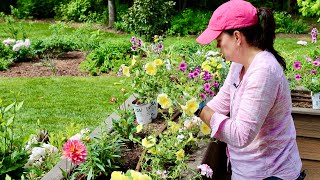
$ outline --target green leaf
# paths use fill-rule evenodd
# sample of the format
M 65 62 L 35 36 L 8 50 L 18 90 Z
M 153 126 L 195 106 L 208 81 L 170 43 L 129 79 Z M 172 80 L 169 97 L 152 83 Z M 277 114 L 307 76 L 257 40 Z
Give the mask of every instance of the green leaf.
M 22 106 L 24 102 L 24 101 L 20 102 L 16 107 L 16 111 L 20 111 L 19 110 Z
M 5 180 L 12 180 L 12 179 L 7 173 L 6 176 Z
M 10 126 L 13 122 L 14 118 L 14 116 L 12 116 L 12 117 L 8 119 L 6 126 Z
M 93 175 L 93 168 L 91 167 L 87 177 L 87 180 L 91 180 Z
M 16 103 L 15 102 L 11 104 L 5 108 L 4 113 L 5 113 L 11 109 Z

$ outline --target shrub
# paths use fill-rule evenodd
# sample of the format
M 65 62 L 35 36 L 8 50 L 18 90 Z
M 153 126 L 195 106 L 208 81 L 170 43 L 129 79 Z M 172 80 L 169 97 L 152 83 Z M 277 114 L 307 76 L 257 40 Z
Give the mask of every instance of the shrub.
M 297 0 L 298 6 L 300 7 L 299 11 L 303 13 L 301 14 L 304 16 L 310 17 L 314 16 L 318 16 L 319 18 L 317 21 L 320 22 L 320 10 L 319 11 L 320 7 L 320 1 L 308 0 Z
M 53 18 L 54 16 L 54 7 L 58 5 L 61 1 L 59 0 L 18 0 L 17 3 L 17 9 L 14 9 L 15 15 L 19 18 L 27 18 L 30 16 L 37 18 Z
M 210 18 L 212 13 L 210 12 L 203 12 L 199 10 L 185 9 L 185 10 L 176 16 L 175 16 L 171 22 L 171 26 L 168 31 L 168 34 L 189 35 L 187 34 L 198 34 L 204 30 L 207 27 L 208 21 Z
M 276 23 L 276 33 L 289 33 L 300 34 L 306 32 L 306 31 L 308 28 L 306 24 L 300 19 L 298 20 L 293 20 L 290 14 L 289 14 L 285 12 L 276 12 L 274 15 Z
M 121 64 L 122 64 L 129 58 L 130 54 L 130 43 L 124 43 L 122 44 L 118 42 L 119 43 L 113 44 L 104 44 L 99 47 L 92 52 L 88 54 L 85 61 L 84 61 L 79 65 L 82 70 L 90 72 L 93 75 L 97 75 L 101 72 L 108 72 L 111 70 L 115 70 L 115 68 L 119 68 Z
M 166 32 L 169 26 L 169 22 L 171 18 L 172 13 L 174 9 L 175 2 L 166 0 L 160 0 L 156 1 L 150 0 L 135 0 L 133 6 L 129 8 L 128 12 L 124 18 L 126 26 L 128 31 L 136 33 L 140 36 L 145 36 L 146 41 L 150 41 L 154 35 L 160 35 Z

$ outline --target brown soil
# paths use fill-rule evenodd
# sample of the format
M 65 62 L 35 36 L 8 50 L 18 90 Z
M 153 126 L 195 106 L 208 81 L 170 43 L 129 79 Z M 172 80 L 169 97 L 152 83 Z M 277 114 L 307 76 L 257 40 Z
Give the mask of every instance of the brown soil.
M 55 59 L 49 60 L 44 60 L 38 59 L 31 62 L 20 62 L 14 63 L 12 67 L 5 71 L 0 71 L 0 77 L 30 77 L 51 76 L 87 76 L 90 74 L 85 72 L 81 72 L 79 68 L 80 63 L 85 59 L 85 55 L 83 52 L 75 51 L 71 51 Z

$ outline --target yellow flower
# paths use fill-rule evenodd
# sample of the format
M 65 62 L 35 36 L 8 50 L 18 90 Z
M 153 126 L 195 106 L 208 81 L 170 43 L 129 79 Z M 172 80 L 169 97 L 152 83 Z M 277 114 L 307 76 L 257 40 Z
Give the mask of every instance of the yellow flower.
M 179 150 L 179 151 L 175 153 L 177 157 L 177 160 L 182 160 L 184 158 L 185 154 L 184 150 L 182 149 Z
M 143 126 L 144 125 L 140 124 L 136 127 L 137 133 L 141 132 L 142 128 L 143 130 Z
M 232 63 L 230 61 L 226 61 L 226 64 L 229 65 Z
M 121 92 L 125 93 L 124 92 L 127 90 L 125 88 L 121 88 Z
M 161 107 L 165 109 L 169 108 L 172 104 L 172 103 L 171 99 L 169 99 L 167 94 L 159 94 L 157 98 L 157 102 L 161 105 Z
M 140 172 L 132 170 L 129 170 L 130 174 L 132 178 L 132 180 L 140 180 L 142 175 Z
M 217 69 L 221 69 L 223 67 L 222 64 L 218 64 Z
M 207 61 L 206 61 L 204 62 L 203 62 L 201 66 L 203 70 L 210 71 L 211 70 L 211 66 L 209 65 Z
M 216 66 L 217 62 L 215 58 L 210 58 L 210 63 L 212 66 Z
M 142 146 L 146 147 L 144 148 L 149 148 L 155 145 L 156 141 L 156 139 L 154 137 L 150 136 L 148 137 L 143 139 L 142 142 Z
M 181 127 L 180 124 L 170 121 L 168 122 L 169 128 L 173 133 L 177 132 L 180 128 Z
M 199 105 L 198 104 L 198 103 L 194 97 L 193 99 L 192 99 L 188 101 L 187 102 L 185 106 L 181 105 L 182 110 L 189 116 L 193 116 L 194 112 L 197 110 Z
M 155 147 L 150 148 L 147 152 L 153 154 L 157 154 L 157 152 Z
M 206 125 L 208 124 L 202 123 L 200 127 L 201 132 L 205 135 L 207 135 L 211 133 L 211 130 L 209 126 Z
M 130 77 L 130 72 L 129 69 L 130 71 L 129 67 L 128 67 L 124 65 L 122 66 L 123 72 L 123 73 L 125 76 Z
M 155 65 L 158 66 L 163 64 L 163 61 L 160 59 L 155 59 L 154 62 Z
M 149 176 L 145 174 L 144 174 L 142 175 L 141 175 L 139 180 L 151 180 L 153 179 Z
M 136 62 L 136 59 L 134 57 L 132 60 L 131 66 L 134 66 Z
M 153 63 L 147 63 L 145 66 L 146 73 L 149 75 L 155 75 L 157 71 L 156 65 Z
M 186 141 L 188 142 L 192 141 L 196 141 L 196 138 L 194 138 L 192 133 L 190 131 L 189 136 L 190 136 L 188 140 Z
M 109 180 L 128 180 L 130 179 L 121 172 L 119 171 L 113 171 L 111 175 L 111 179 Z

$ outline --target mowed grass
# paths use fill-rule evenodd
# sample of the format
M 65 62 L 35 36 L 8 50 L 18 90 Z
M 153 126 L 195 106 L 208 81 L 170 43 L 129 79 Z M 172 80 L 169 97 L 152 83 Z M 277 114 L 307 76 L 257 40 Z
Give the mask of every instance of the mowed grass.
M 127 98 L 120 90 L 122 87 L 126 88 L 126 83 L 119 85 L 115 85 L 122 81 L 126 82 L 126 79 L 114 76 L 102 77 L 51 77 L 29 78 L 0 78 L 0 98 L 4 101 L 3 104 L 8 104 L 13 102 L 17 97 L 17 101 L 24 101 L 23 107 L 17 114 L 16 119 L 16 123 L 25 127 L 25 132 L 21 133 L 28 133 L 37 128 L 37 120 L 40 120 L 40 127 L 46 129 L 50 132 L 54 132 L 63 131 L 68 124 L 72 123 L 81 124 L 85 127 L 89 127 L 92 131 L 96 127 L 110 114 L 119 106 L 119 104 L 110 102 L 110 97 L 116 97 L 121 104 Z

